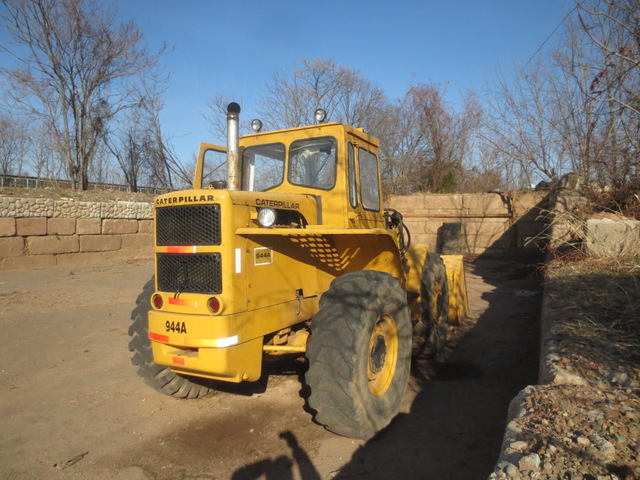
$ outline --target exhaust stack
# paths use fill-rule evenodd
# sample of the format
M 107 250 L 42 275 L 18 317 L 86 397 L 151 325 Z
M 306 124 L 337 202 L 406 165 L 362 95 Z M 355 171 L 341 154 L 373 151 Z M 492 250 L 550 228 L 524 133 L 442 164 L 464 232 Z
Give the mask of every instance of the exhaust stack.
M 239 103 L 231 102 L 227 108 L 227 178 L 228 176 L 227 186 L 228 190 L 238 190 L 241 188 L 240 181 L 241 177 L 240 172 L 239 143 L 239 114 L 241 110 Z

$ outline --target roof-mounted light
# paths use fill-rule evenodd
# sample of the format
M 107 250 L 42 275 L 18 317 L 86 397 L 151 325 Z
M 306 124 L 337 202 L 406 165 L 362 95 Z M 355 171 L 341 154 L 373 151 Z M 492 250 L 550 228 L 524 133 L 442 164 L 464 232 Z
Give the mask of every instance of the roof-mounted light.
M 319 108 L 315 110 L 314 117 L 317 123 L 323 123 L 325 120 L 327 115 L 325 110 L 320 108 Z
M 255 119 L 251 121 L 251 128 L 257 133 L 258 133 L 262 130 L 263 126 L 263 124 L 260 119 Z

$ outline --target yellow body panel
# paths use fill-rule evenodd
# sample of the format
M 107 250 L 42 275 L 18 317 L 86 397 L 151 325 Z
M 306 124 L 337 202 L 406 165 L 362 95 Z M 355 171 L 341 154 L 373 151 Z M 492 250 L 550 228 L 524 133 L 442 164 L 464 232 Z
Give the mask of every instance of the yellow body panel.
M 317 312 L 318 306 L 318 297 L 311 297 L 287 302 L 260 309 L 235 314 L 218 316 L 154 311 L 149 312 L 149 330 L 152 340 L 161 338 L 162 342 L 152 341 L 154 360 L 161 365 L 166 365 L 178 372 L 233 382 L 259 380 L 261 372 L 263 336 L 303 321 Z M 184 333 L 170 331 L 173 323 L 184 327 Z
M 378 207 L 364 208 L 361 196 L 360 155 L 369 159 L 378 154 L 378 141 L 359 130 L 340 124 L 324 124 L 281 131 L 247 135 L 239 139 L 240 158 L 244 149 L 256 146 L 281 144 L 286 153 L 293 142 L 306 138 L 333 137 L 336 145 L 335 186 L 325 189 L 291 184 L 285 171 L 282 183 L 266 191 L 218 190 L 212 187 L 202 188 L 216 168 L 203 175 L 204 158 L 208 152 L 223 153 L 225 148 L 202 143 L 192 190 L 168 193 L 155 199 L 157 229 L 159 210 L 165 217 L 176 214 L 161 227 L 170 231 L 169 238 L 181 238 L 180 229 L 208 229 L 190 224 L 199 221 L 188 212 L 215 205 L 220 239 L 193 245 L 164 245 L 156 240 L 156 296 L 161 296 L 163 305 L 149 312 L 149 333 L 155 362 L 181 373 L 234 382 L 260 378 L 263 351 L 301 351 L 291 332 L 306 324 L 318 311 L 320 298 L 335 278 L 346 273 L 366 269 L 384 271 L 398 278 L 407 291 L 419 294 L 421 276 L 427 250 L 425 245 L 413 245 L 404 257 L 399 250 L 399 227 L 386 225 L 381 195 Z M 200 275 L 200 261 L 217 261 L 216 286 L 206 294 L 183 288 Z M 269 228 L 258 225 L 258 212 L 265 207 L 282 213 L 288 223 Z M 450 279 L 451 285 L 464 286 L 464 274 L 456 270 Z M 214 313 L 208 307 L 213 296 L 221 308 Z M 160 259 L 170 259 L 170 270 L 160 269 Z M 208 291 L 210 281 L 198 278 L 199 286 Z M 456 294 L 451 304 L 459 312 L 460 296 Z M 420 305 L 411 295 L 412 311 Z M 357 201 L 348 193 L 358 190 Z M 378 173 L 378 191 L 382 190 Z M 349 170 L 348 162 L 356 169 Z
M 463 255 L 441 255 L 445 265 L 449 287 L 449 320 L 451 325 L 459 325 L 467 315 L 469 311 Z

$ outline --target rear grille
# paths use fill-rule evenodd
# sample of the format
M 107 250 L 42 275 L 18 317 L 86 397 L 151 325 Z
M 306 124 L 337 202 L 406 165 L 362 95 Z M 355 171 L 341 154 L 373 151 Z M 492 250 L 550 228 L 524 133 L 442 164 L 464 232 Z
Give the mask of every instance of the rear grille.
M 156 209 L 156 244 L 160 246 L 201 245 L 220 245 L 221 241 L 220 214 L 220 206 L 216 204 L 209 204 L 205 205 L 195 205 L 164 207 Z
M 219 253 L 188 254 L 173 254 L 157 253 L 157 268 L 158 290 L 166 292 L 177 292 L 207 294 L 220 294 L 222 290 L 221 257 Z

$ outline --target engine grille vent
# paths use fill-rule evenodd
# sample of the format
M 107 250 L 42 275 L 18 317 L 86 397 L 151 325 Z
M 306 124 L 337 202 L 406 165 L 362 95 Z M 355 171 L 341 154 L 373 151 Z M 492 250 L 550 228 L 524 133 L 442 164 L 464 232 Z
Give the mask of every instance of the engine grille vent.
M 164 207 L 156 209 L 156 245 L 161 246 L 198 245 L 220 245 L 221 240 L 220 213 L 220 206 L 216 204 L 209 204 L 205 205 L 195 205 Z
M 218 294 L 222 293 L 221 257 L 219 253 L 188 254 L 173 254 L 157 253 L 157 267 L 158 289 L 165 292 L 177 292 L 207 294 Z

